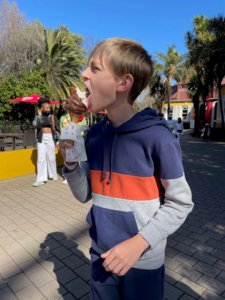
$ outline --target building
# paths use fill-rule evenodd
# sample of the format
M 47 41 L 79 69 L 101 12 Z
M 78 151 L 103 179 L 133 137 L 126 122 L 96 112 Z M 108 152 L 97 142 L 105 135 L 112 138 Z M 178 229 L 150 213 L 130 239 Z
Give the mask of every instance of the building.
M 181 117 L 182 121 L 190 124 L 193 119 L 193 103 L 192 99 L 188 97 L 187 92 L 186 93 L 187 89 L 185 86 L 185 82 L 184 81 L 180 81 L 171 87 L 172 89 L 170 105 L 170 115 L 172 115 L 172 118 L 176 120 L 180 117 Z M 163 107 L 163 113 L 165 118 L 167 119 L 168 115 L 168 103 L 165 103 Z

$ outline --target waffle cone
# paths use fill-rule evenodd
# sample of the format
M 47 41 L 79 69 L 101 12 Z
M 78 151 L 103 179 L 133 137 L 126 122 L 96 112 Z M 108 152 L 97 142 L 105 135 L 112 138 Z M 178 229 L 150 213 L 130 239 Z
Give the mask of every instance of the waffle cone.
M 72 122 L 77 124 L 78 122 L 78 121 L 82 115 L 82 112 L 81 114 L 75 113 L 71 111 L 69 111 L 69 113 L 71 121 Z

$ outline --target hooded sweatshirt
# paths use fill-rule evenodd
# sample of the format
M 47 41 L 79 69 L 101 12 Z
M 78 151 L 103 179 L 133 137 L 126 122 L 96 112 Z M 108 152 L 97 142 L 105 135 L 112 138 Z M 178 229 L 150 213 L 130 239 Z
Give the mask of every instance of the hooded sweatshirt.
M 142 269 L 156 269 L 162 266 L 164 262 L 167 237 L 179 228 L 193 208 L 193 204 L 190 189 L 185 179 L 181 158 L 181 150 L 177 141 L 168 129 L 166 121 L 162 118 L 157 117 L 155 110 L 148 108 L 138 113 L 125 123 L 116 128 L 112 124 L 106 115 L 103 120 L 90 129 L 86 138 L 86 148 L 88 161 L 76 166 L 74 172 L 68 173 L 65 167 L 63 171 L 75 198 L 84 203 L 93 198 L 93 204 L 87 216 L 87 221 L 90 225 L 90 234 L 92 241 L 92 248 L 100 254 L 104 253 L 118 244 L 132 237 L 138 233 L 149 243 L 149 247 L 132 267 Z

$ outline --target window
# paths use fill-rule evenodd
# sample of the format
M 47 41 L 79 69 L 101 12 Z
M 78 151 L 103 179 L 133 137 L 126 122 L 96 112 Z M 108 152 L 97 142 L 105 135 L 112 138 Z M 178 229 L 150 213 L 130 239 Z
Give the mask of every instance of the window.
M 183 106 L 182 109 L 182 119 L 186 120 L 187 119 L 188 111 L 188 107 L 187 106 Z
M 223 108 L 224 120 L 225 118 L 225 95 L 222 95 L 222 102 Z M 218 110 L 218 120 L 221 120 L 221 114 L 220 107 L 220 103 L 219 101 Z

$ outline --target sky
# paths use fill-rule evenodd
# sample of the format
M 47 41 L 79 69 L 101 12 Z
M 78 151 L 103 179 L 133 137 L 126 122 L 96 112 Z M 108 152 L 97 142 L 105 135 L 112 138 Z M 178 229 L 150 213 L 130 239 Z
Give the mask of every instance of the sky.
M 188 30 L 192 30 L 192 21 L 194 16 L 203 14 L 207 17 L 212 17 L 221 14 L 225 15 L 225 0 L 193 0 L 181 1 L 175 0 L 171 1 L 165 0 L 158 1 L 146 0 L 115 0 L 111 1 L 103 0 L 79 0 L 81 1 L 71 0 L 14 0 L 18 5 L 20 11 L 24 13 L 31 22 L 37 19 L 46 27 L 57 28 L 58 24 L 67 25 L 71 32 L 80 34 L 84 37 L 92 36 L 96 40 L 101 40 L 112 37 L 121 37 L 133 39 L 141 43 L 147 50 L 151 54 L 162 52 L 166 53 L 168 45 L 175 44 L 178 51 L 182 53 L 187 51 L 184 38 L 185 34 Z

